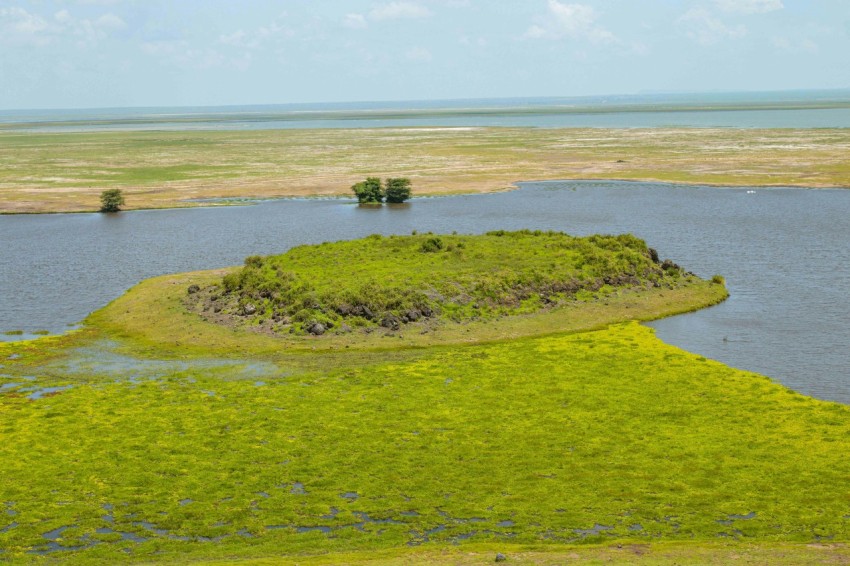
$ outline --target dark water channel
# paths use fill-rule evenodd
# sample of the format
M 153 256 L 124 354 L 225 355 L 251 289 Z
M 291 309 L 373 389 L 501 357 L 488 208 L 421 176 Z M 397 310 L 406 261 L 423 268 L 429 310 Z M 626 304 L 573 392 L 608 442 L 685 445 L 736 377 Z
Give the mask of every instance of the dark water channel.
M 835 190 L 716 188 L 616 182 L 548 182 L 524 184 L 522 190 L 500 194 L 421 199 L 397 208 L 363 209 L 346 200 L 277 200 L 250 206 L 131 212 L 114 215 L 85 214 L 0 216 L 0 331 L 19 329 L 30 332 L 40 329 L 61 332 L 142 279 L 161 274 L 239 264 L 246 255 L 279 253 L 295 245 L 352 238 L 378 232 L 402 234 L 418 231 L 478 233 L 494 229 L 553 229 L 575 234 L 631 232 L 645 239 L 663 255 L 704 277 L 723 273 L 732 296 L 726 303 L 709 309 L 652 323 L 663 340 L 731 365 L 766 374 L 801 392 L 820 398 L 850 403 L 850 190 Z

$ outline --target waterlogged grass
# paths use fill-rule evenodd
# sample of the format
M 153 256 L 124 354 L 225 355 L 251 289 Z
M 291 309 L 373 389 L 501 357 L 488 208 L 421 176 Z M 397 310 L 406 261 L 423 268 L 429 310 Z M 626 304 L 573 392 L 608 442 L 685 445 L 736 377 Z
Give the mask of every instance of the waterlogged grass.
M 690 543 L 847 541 L 850 510 L 850 408 L 801 396 L 757 375 L 739 371 L 663 344 L 646 328 L 631 322 L 595 332 L 521 339 L 502 343 L 417 350 L 395 360 L 320 371 L 290 371 L 282 365 L 260 377 L 234 379 L 228 367 L 189 368 L 152 379 L 125 380 L 94 372 L 62 387 L 60 375 L 44 375 L 0 392 L 0 542 L 5 559 L 25 559 L 32 551 L 94 563 L 109 560 L 173 561 L 364 551 L 368 557 L 405 548 L 428 552 L 455 544 L 557 552 L 563 544 L 686 542 Z M 4 384 L 44 367 L 9 357 L 33 345 L 2 344 Z M 33 397 L 32 386 L 52 388 Z
M 472 316 L 416 332 L 412 323 L 399 331 L 280 337 L 214 324 L 186 308 L 189 286 L 206 287 L 239 274 L 237 269 L 166 276 L 148 280 L 88 318 L 83 330 L 0 346 L 0 558 L 14 563 L 50 560 L 96 564 L 119 561 L 175 563 L 247 560 L 257 563 L 488 563 L 501 551 L 516 563 L 551 564 L 564 562 L 721 563 L 738 558 L 755 562 L 794 563 L 844 560 L 850 528 L 850 408 L 801 396 L 759 375 L 740 371 L 664 344 L 637 322 L 711 305 L 726 298 L 724 285 L 685 276 L 677 267 L 660 268 L 643 242 L 627 236 L 572 239 L 562 234 L 502 233 L 478 237 L 432 236 L 370 239 L 296 249 L 282 257 L 248 260 L 257 292 L 270 275 L 294 269 L 312 284 L 315 297 L 378 277 L 378 291 L 429 282 L 485 282 L 484 290 L 534 281 L 537 301 L 553 280 L 603 280 L 599 292 L 573 301 L 550 293 L 548 307 Z M 371 274 L 333 270 L 343 256 Z M 491 297 L 473 285 L 462 290 L 483 307 Z M 611 286 L 604 278 L 634 276 L 641 285 Z
M 504 190 L 520 180 L 565 179 L 625 179 L 737 185 L 850 186 L 850 133 L 841 129 L 806 130 L 673 129 L 390 128 L 338 130 L 103 132 L 22 133 L 0 130 L 0 212 L 44 212 L 98 210 L 100 192 L 117 187 L 125 192 L 127 209 L 203 205 L 186 199 L 329 195 L 351 196 L 350 186 L 365 176 L 411 177 L 416 195 L 478 192 Z

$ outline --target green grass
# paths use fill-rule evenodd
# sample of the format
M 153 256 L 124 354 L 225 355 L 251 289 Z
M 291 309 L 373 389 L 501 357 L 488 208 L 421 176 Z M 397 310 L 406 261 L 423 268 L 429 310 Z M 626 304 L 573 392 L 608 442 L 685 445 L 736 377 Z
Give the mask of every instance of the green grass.
M 418 352 L 410 359 L 327 371 L 290 373 L 286 367 L 261 378 L 235 379 L 230 370 L 209 368 L 174 372 L 163 378 L 137 383 L 96 372 L 69 382 L 74 387 L 33 401 L 14 390 L 2 394 L 0 476 L 5 478 L 0 494 L 17 526 L 0 535 L 0 544 L 12 557 L 47 544 L 42 534 L 67 525 L 59 544 L 72 547 L 93 539 L 105 542 L 79 553 L 82 559 L 94 562 L 131 555 L 148 560 L 391 549 L 422 543 L 425 549 L 459 541 L 544 545 L 671 541 L 714 542 L 726 537 L 748 541 L 810 542 L 821 536 L 847 541 L 850 506 L 850 408 L 803 397 L 757 375 L 736 370 L 660 343 L 647 328 L 629 323 L 596 332 Z M 95 530 L 106 528 L 150 538 L 145 542 L 121 541 Z M 153 535 L 138 522 L 145 521 L 188 541 Z M 612 527 L 595 536 L 579 532 L 597 525 Z M 332 527 L 331 536 L 297 527 Z M 226 537 L 217 542 L 201 542 L 197 537 Z M 364 514 L 387 523 L 363 523 Z
M 621 289 L 550 308 L 451 323 L 427 333 L 274 337 L 210 323 L 184 307 L 189 284 L 206 286 L 237 270 L 164 276 L 144 282 L 91 317 L 79 332 L 0 346 L 0 560 L 15 562 L 50 560 L 95 564 L 120 561 L 175 563 L 254 560 L 258 563 L 485 563 L 503 551 L 516 563 L 551 564 L 564 562 L 723 563 L 736 558 L 775 563 L 842 561 L 850 535 L 850 407 L 804 397 L 756 374 L 737 370 L 665 344 L 636 322 L 713 304 L 727 296 L 723 285 L 693 279 L 686 284 Z M 284 256 L 247 262 L 261 270 L 280 261 L 312 278 L 316 291 L 370 277 L 353 269 L 347 279 L 340 277 L 341 254 L 350 254 L 388 280 L 413 270 L 405 284 L 422 283 L 423 264 L 431 267 L 431 283 L 487 280 L 509 264 L 516 273 L 577 277 L 585 264 L 591 277 L 654 265 L 643 243 L 628 236 L 573 240 L 561 234 L 518 233 L 473 237 L 442 236 L 445 245 L 437 252 L 419 251 L 432 235 L 374 239 L 300 248 Z M 463 240 L 471 265 L 440 270 L 440 255 Z M 577 262 L 577 251 L 591 252 L 594 262 Z M 388 257 L 407 258 L 395 272 Z
M 484 320 L 551 309 L 569 302 L 598 300 L 620 289 L 672 288 L 694 283 L 698 280 L 671 262 L 662 264 L 655 253 L 643 241 L 630 235 L 574 237 L 559 232 L 499 231 L 480 236 L 443 235 L 371 236 L 365 239 L 298 247 L 278 256 L 247 258 L 243 268 L 225 276 L 221 281 L 192 295 L 191 300 L 197 311 L 210 317 L 212 308 L 232 324 L 259 328 L 278 333 L 292 332 L 303 334 L 316 323 L 335 333 L 351 332 L 352 326 L 373 329 L 379 324 L 397 331 L 411 323 L 411 328 L 431 330 L 434 322 Z

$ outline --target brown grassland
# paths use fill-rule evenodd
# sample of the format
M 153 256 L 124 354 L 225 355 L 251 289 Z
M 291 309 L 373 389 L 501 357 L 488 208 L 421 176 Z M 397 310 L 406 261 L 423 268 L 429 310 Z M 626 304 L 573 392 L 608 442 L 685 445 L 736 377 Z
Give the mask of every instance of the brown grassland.
M 100 192 L 117 187 L 125 192 L 127 209 L 182 207 L 203 204 L 188 200 L 203 198 L 267 198 L 293 196 L 349 196 L 352 184 L 368 175 L 411 177 L 417 195 L 432 195 L 509 190 L 522 180 L 573 179 L 617 179 L 742 186 L 850 187 L 850 131 L 839 129 L 581 129 L 494 128 L 387 128 L 383 129 L 226 131 L 74 132 L 52 133 L 0 132 L 0 213 L 76 212 L 98 210 Z

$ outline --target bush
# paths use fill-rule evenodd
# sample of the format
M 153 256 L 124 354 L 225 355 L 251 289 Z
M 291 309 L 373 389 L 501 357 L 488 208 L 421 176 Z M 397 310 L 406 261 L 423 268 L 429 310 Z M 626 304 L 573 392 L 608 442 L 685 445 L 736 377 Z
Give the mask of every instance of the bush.
M 363 181 L 357 183 L 351 187 L 358 200 L 359 203 L 382 203 L 384 198 L 384 190 L 380 179 L 376 177 L 370 177 Z
M 100 196 L 101 204 L 100 212 L 105 212 L 110 213 L 119 211 L 121 206 L 126 203 L 122 192 L 120 189 L 110 189 L 102 192 Z
M 263 256 L 254 255 L 246 258 L 244 263 L 246 267 L 253 267 L 258 268 L 262 267 L 263 263 Z
M 432 253 L 437 252 L 443 249 L 444 247 L 443 241 L 438 237 L 433 237 L 427 239 L 421 246 L 421 251 L 427 253 Z
M 405 178 L 388 178 L 386 181 L 386 189 L 385 194 L 387 203 L 401 203 L 407 200 L 411 197 L 411 183 L 409 179 Z
M 725 285 L 725 279 L 722 275 L 717 274 L 712 277 L 711 282 L 713 284 L 721 285 Z

